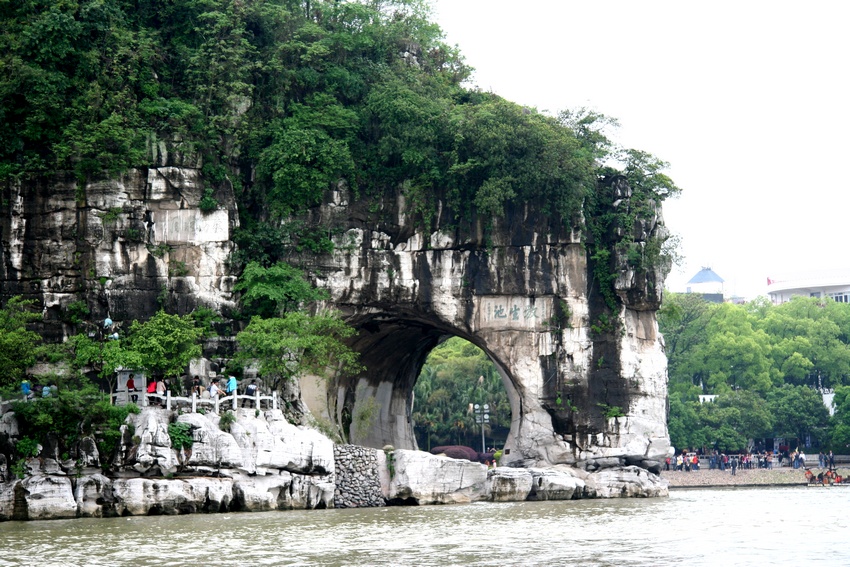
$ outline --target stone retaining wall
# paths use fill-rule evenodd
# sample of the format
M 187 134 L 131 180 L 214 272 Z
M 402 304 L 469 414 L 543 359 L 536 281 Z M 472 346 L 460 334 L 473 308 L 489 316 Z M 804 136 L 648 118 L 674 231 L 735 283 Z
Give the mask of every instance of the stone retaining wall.
M 379 450 L 355 445 L 334 445 L 334 452 L 336 475 L 336 487 L 334 495 L 334 507 L 340 508 L 380 507 L 386 504 L 381 485 L 378 466 L 379 460 L 378 456 Z

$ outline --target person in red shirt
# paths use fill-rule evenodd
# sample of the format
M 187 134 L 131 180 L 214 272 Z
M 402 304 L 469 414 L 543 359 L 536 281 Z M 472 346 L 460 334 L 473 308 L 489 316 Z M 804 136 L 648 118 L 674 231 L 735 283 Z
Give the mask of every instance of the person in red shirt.
M 138 396 L 135 394 L 136 388 L 134 380 L 134 374 L 130 374 L 127 381 L 126 387 L 130 398 L 133 403 L 136 403 L 138 400 Z

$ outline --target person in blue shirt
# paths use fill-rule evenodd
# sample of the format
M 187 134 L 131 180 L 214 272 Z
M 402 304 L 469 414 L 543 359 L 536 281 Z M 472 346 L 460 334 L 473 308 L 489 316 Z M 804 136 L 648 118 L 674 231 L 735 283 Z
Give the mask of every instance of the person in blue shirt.
M 25 401 L 28 401 L 32 399 L 34 395 L 32 389 L 32 385 L 30 381 L 26 379 L 24 379 L 21 384 L 21 390 Z
M 225 390 L 227 395 L 232 395 L 237 389 L 237 381 L 235 376 L 230 375 L 228 379 Z

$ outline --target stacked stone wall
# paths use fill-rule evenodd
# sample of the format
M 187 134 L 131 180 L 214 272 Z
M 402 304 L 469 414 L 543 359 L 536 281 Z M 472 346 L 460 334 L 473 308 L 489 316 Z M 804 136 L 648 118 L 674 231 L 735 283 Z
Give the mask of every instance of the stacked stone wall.
M 378 450 L 355 445 L 335 445 L 334 450 L 336 477 L 336 487 L 334 497 L 334 507 L 341 508 L 379 507 L 386 505 L 380 481 L 378 463 Z

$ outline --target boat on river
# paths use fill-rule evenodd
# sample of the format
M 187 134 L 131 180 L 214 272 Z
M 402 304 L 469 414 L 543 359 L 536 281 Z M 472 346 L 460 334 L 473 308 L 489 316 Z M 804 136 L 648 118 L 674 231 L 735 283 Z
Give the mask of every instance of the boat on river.
M 808 487 L 850 487 L 850 477 L 846 477 L 839 474 L 837 469 L 831 469 L 816 475 L 809 469 L 805 469 L 805 475 Z

